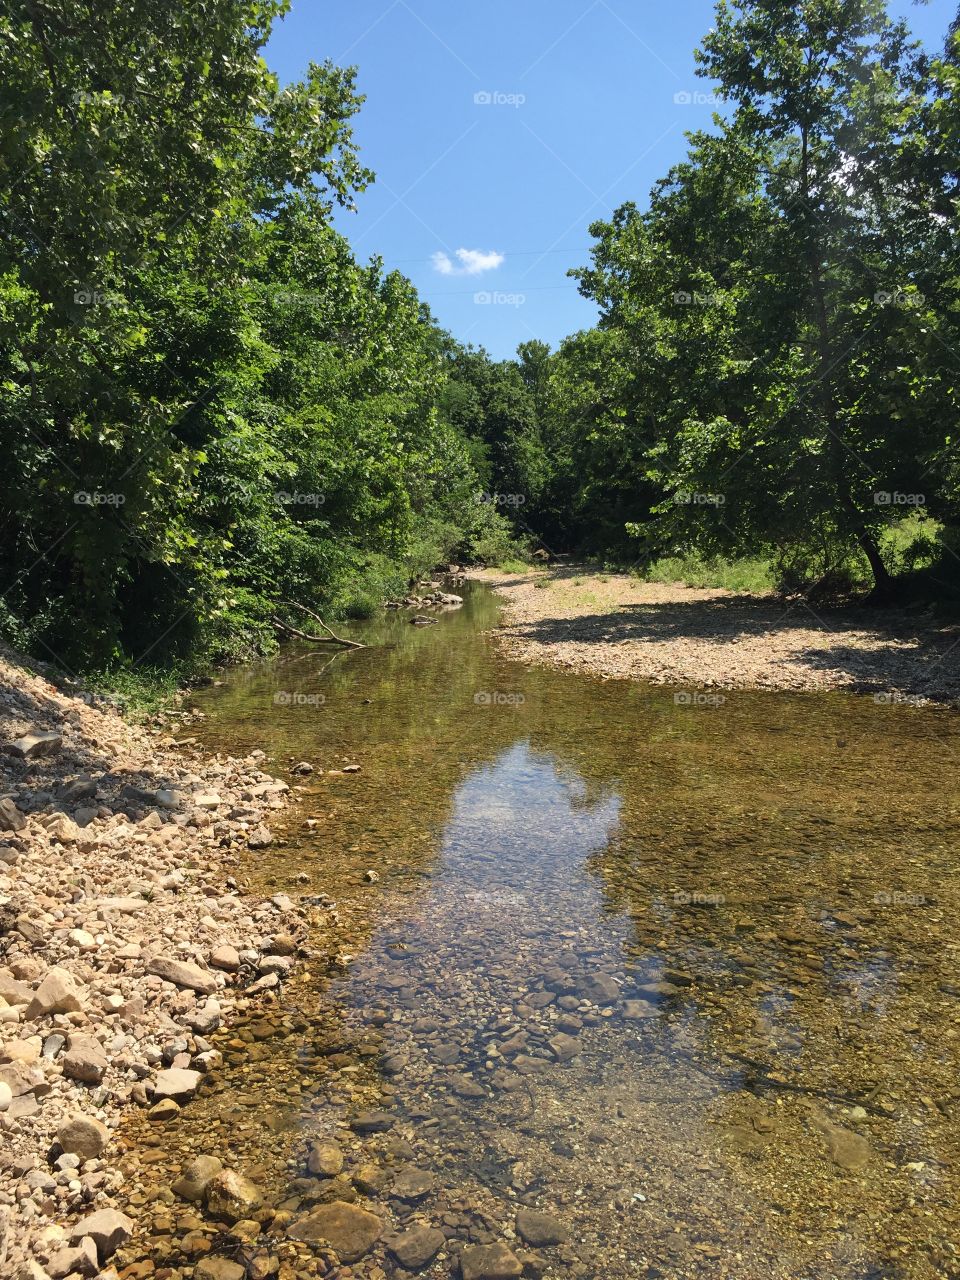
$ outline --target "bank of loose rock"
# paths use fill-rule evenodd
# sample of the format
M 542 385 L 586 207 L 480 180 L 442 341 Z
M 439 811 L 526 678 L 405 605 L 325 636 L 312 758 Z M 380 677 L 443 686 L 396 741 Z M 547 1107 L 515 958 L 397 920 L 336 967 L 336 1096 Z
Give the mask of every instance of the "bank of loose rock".
M 112 708 L 58 687 L 47 672 L 0 653 L 0 1274 L 33 1280 L 99 1273 L 130 1234 L 130 1221 L 112 1205 L 120 1179 L 113 1166 L 115 1133 L 126 1105 L 176 1110 L 194 1095 L 220 1059 L 207 1037 L 262 990 L 276 993 L 305 937 L 300 910 L 284 895 L 267 902 L 243 897 L 229 870 L 245 848 L 270 843 L 270 814 L 286 805 L 288 787 L 262 771 L 262 751 L 243 759 L 203 756 L 193 744 L 126 723 Z M 219 1194 L 240 1204 L 248 1189 L 224 1185 Z M 199 1169 L 197 1183 L 214 1174 Z
M 565 565 L 516 574 L 476 570 L 470 575 L 493 586 L 505 599 L 504 624 L 496 633 L 499 646 L 513 659 L 610 679 L 630 679 L 687 689 L 755 689 L 809 691 L 836 689 L 871 694 L 882 704 L 916 706 L 931 702 L 960 706 L 960 667 L 955 660 L 960 627 L 928 615 L 864 607 L 812 608 L 801 599 L 785 600 L 768 595 L 747 595 L 721 589 L 642 581 L 626 574 L 593 574 L 588 566 Z

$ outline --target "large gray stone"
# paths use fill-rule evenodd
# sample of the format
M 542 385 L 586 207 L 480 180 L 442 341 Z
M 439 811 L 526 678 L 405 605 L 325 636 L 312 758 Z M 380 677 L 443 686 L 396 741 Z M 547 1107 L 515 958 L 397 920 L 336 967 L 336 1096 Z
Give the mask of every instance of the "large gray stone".
M 0 830 L 4 831 L 15 832 L 22 830 L 26 825 L 26 819 L 11 799 L 3 797 L 0 801 Z
M 205 995 L 213 994 L 217 989 L 217 982 L 214 975 L 195 964 L 170 957 L 156 956 L 147 962 L 146 972 L 183 988 L 190 989 Z
M 158 1101 L 169 1098 L 175 1100 L 179 1100 L 192 1097 L 196 1091 L 202 1078 L 202 1073 L 186 1068 L 169 1068 L 159 1072 L 154 1085 L 154 1099 Z
M 82 1005 L 80 992 L 72 975 L 65 969 L 54 965 L 46 974 L 26 1008 L 24 1017 L 29 1021 L 54 1014 L 81 1011 Z
M 504 1244 L 496 1244 L 473 1246 L 464 1249 L 460 1259 L 462 1280 L 514 1280 L 522 1275 L 523 1267 L 517 1256 Z
M 131 1237 L 134 1225 L 132 1219 L 115 1209 L 105 1207 L 82 1219 L 69 1230 L 70 1243 L 76 1243 L 87 1237 L 95 1242 L 101 1263 L 105 1261 L 115 1253 L 117 1249 Z
M 101 1045 L 95 1038 L 88 1036 L 71 1036 L 68 1042 L 68 1049 L 61 1059 L 64 1076 L 88 1084 L 100 1084 L 108 1064 L 108 1060 Z
M 322 1240 L 327 1242 L 336 1252 L 343 1263 L 350 1264 L 364 1256 L 379 1238 L 383 1229 L 383 1223 L 378 1216 L 355 1205 L 342 1202 L 334 1202 L 318 1206 L 305 1218 L 293 1224 L 288 1230 L 288 1236 L 295 1240 L 311 1242 Z
M 54 754 L 61 749 L 63 743 L 62 734 L 52 731 L 29 733 L 8 745 L 7 749 L 11 755 L 24 759 L 33 759 Z
M 536 1248 L 551 1246 L 567 1241 L 570 1235 L 569 1230 L 556 1218 L 543 1212 L 528 1208 L 519 1209 L 516 1216 L 516 1230 L 525 1242 Z
M 172 1186 L 174 1193 L 186 1200 L 198 1203 L 202 1201 L 211 1182 L 222 1171 L 222 1163 L 219 1158 L 209 1155 L 199 1155 L 184 1166 L 181 1176 Z
M 109 1131 L 105 1125 L 94 1117 L 83 1114 L 68 1116 L 60 1125 L 57 1134 L 58 1141 L 65 1152 L 79 1156 L 83 1160 L 96 1158 L 101 1154 L 109 1140 Z
M 206 1193 L 207 1208 L 210 1215 L 232 1224 L 242 1220 L 251 1218 L 263 1205 L 263 1197 L 259 1188 L 251 1181 L 236 1170 L 223 1170 L 210 1181 Z
M 446 1243 L 446 1239 L 442 1232 L 434 1228 L 420 1225 L 407 1230 L 393 1239 L 389 1244 L 390 1251 L 401 1265 L 408 1270 L 414 1271 L 428 1265 Z

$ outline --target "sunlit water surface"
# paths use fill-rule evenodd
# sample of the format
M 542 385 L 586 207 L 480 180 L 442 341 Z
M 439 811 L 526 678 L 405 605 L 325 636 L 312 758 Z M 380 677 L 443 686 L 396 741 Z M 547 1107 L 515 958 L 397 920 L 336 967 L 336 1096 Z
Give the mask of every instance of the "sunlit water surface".
M 244 875 L 260 891 L 329 896 L 337 902 L 337 936 L 319 928 L 310 978 L 290 985 L 277 1012 L 228 1045 L 223 1076 L 159 1141 L 158 1182 L 190 1152 L 225 1149 L 266 1184 L 273 1202 L 298 1215 L 330 1191 L 303 1176 L 307 1140 L 336 1135 L 348 1152 L 344 1179 L 393 1229 L 420 1222 L 441 1228 L 449 1244 L 424 1274 L 451 1276 L 460 1245 L 504 1240 L 526 1257 L 529 1274 L 815 1280 L 960 1276 L 960 987 L 957 909 L 959 732 L 954 715 L 846 697 L 730 692 L 717 705 L 690 705 L 671 690 L 523 667 L 499 657 L 489 636 L 498 608 L 486 588 L 468 588 L 466 606 L 421 629 L 398 613 L 350 629 L 368 648 L 339 654 L 302 648 L 234 674 L 201 697 L 206 744 L 237 756 L 262 748 L 272 770 L 304 789 L 274 847 L 248 857 Z M 559 1218 L 569 1239 L 537 1250 L 514 1238 L 515 1211 L 527 1204 Z M 355 1275 L 401 1274 L 382 1241 L 352 1269 Z M 365 1107 L 389 1113 L 390 1130 L 359 1135 L 348 1124 Z M 427 1176 L 407 1199 L 391 1189 L 411 1167 Z M 151 1247 L 159 1257 L 178 1229 L 161 1218 Z M 300 760 L 315 764 L 311 777 L 283 773 Z

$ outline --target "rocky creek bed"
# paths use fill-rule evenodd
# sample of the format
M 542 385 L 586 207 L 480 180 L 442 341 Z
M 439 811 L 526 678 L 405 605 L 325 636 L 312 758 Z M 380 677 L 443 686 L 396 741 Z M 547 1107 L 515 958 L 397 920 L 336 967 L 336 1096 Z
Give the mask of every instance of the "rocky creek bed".
M 271 900 L 243 894 L 233 876 L 241 850 L 264 848 L 274 839 L 266 823 L 287 803 L 288 786 L 262 771 L 262 751 L 242 759 L 204 755 L 187 732 L 180 738 L 131 726 L 110 708 L 65 687 L 52 672 L 5 655 L 0 660 L 0 1074 L 0 1274 L 34 1280 L 99 1274 L 129 1239 L 134 1223 L 118 1206 L 123 1202 L 120 1129 L 125 1112 L 139 1107 L 153 1123 L 169 1120 L 201 1089 L 222 1060 L 210 1037 L 252 1005 L 271 999 L 296 963 L 305 937 L 304 905 L 280 894 Z
M 144 734 L 22 672 L 10 673 L 9 743 L 29 729 L 62 733 L 60 748 L 29 763 L 9 756 L 5 792 L 27 824 L 6 836 L 6 981 L 16 983 L 3 1045 L 31 1043 L 35 1084 L 0 1115 L 10 1146 L 3 1173 L 9 1273 L 30 1280 L 102 1274 L 126 1280 L 252 1280 L 568 1277 L 578 1280 L 938 1280 L 959 1277 L 960 948 L 955 937 L 960 799 L 943 766 L 960 748 L 952 713 L 845 698 L 733 692 L 718 704 L 678 704 L 670 692 L 517 665 L 489 639 L 497 607 L 487 588 L 467 586 L 465 608 L 423 629 L 396 615 L 351 630 L 369 646 L 333 659 L 296 647 L 201 694 L 174 733 Z M 25 1020 L 50 968 L 69 969 L 83 1008 Z M 69 1034 L 96 1036 L 106 1063 L 100 1082 L 75 1080 L 64 1070 Z M 65 808 L 61 787 L 106 758 L 130 763 L 99 774 L 96 817 Z M 60 1126 L 78 1114 L 104 1125 L 102 1151 L 61 1154 Z M 161 1071 L 196 1071 L 189 1093 L 157 1096 Z M 88 838 L 50 842 L 48 826 L 67 815 Z M 167 961 L 197 967 L 201 989 L 178 983 Z M 130 913 L 101 916 L 102 897 L 138 900 Z M 286 775 L 297 802 L 265 769 Z
M 479 569 L 470 575 L 494 587 L 504 599 L 506 622 L 497 635 L 503 651 L 525 662 L 536 662 L 607 679 L 626 679 L 698 689 L 846 690 L 915 706 L 930 702 L 960 705 L 960 624 L 936 619 L 932 611 L 814 606 L 803 600 L 645 581 L 623 573 L 598 573 L 593 566 L 564 564 L 515 573 Z

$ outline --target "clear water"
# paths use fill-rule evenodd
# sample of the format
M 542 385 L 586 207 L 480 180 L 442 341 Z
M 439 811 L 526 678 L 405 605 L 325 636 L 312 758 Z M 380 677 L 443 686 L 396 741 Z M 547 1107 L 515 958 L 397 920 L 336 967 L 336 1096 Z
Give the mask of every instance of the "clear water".
M 422 629 L 395 613 L 350 629 L 370 647 L 336 655 L 298 647 L 203 694 L 206 743 L 237 755 L 262 748 L 276 773 L 303 759 L 313 765 L 277 845 L 249 857 L 244 873 L 258 890 L 330 895 L 337 903 L 337 929 L 320 910 L 309 976 L 291 985 L 273 1020 L 225 1046 L 228 1064 L 214 1091 L 159 1140 L 158 1181 L 189 1151 L 229 1149 L 296 1218 L 330 1190 L 303 1178 L 306 1140 L 336 1135 L 361 1186 L 360 1200 L 390 1225 L 439 1225 L 450 1243 L 424 1274 L 451 1276 L 460 1244 L 503 1240 L 528 1257 L 531 1275 L 824 1279 L 960 1276 L 960 936 L 957 932 L 960 726 L 952 713 L 884 705 L 852 697 L 729 692 L 719 705 L 684 705 L 671 690 L 522 667 L 499 656 L 489 634 L 498 614 L 494 596 L 476 585 L 463 608 Z M 526 1204 L 560 1219 L 570 1238 L 536 1251 L 514 1238 L 515 1212 Z M 391 1179 L 409 1165 L 433 1175 L 429 1190 L 416 1202 L 391 1195 Z M 162 1215 L 151 1223 L 153 1257 L 177 1259 L 178 1226 Z M 392 1117 L 388 1132 L 360 1135 L 348 1127 L 357 1110 L 373 1107 Z M 382 1242 L 352 1268 L 355 1275 L 400 1274 Z

